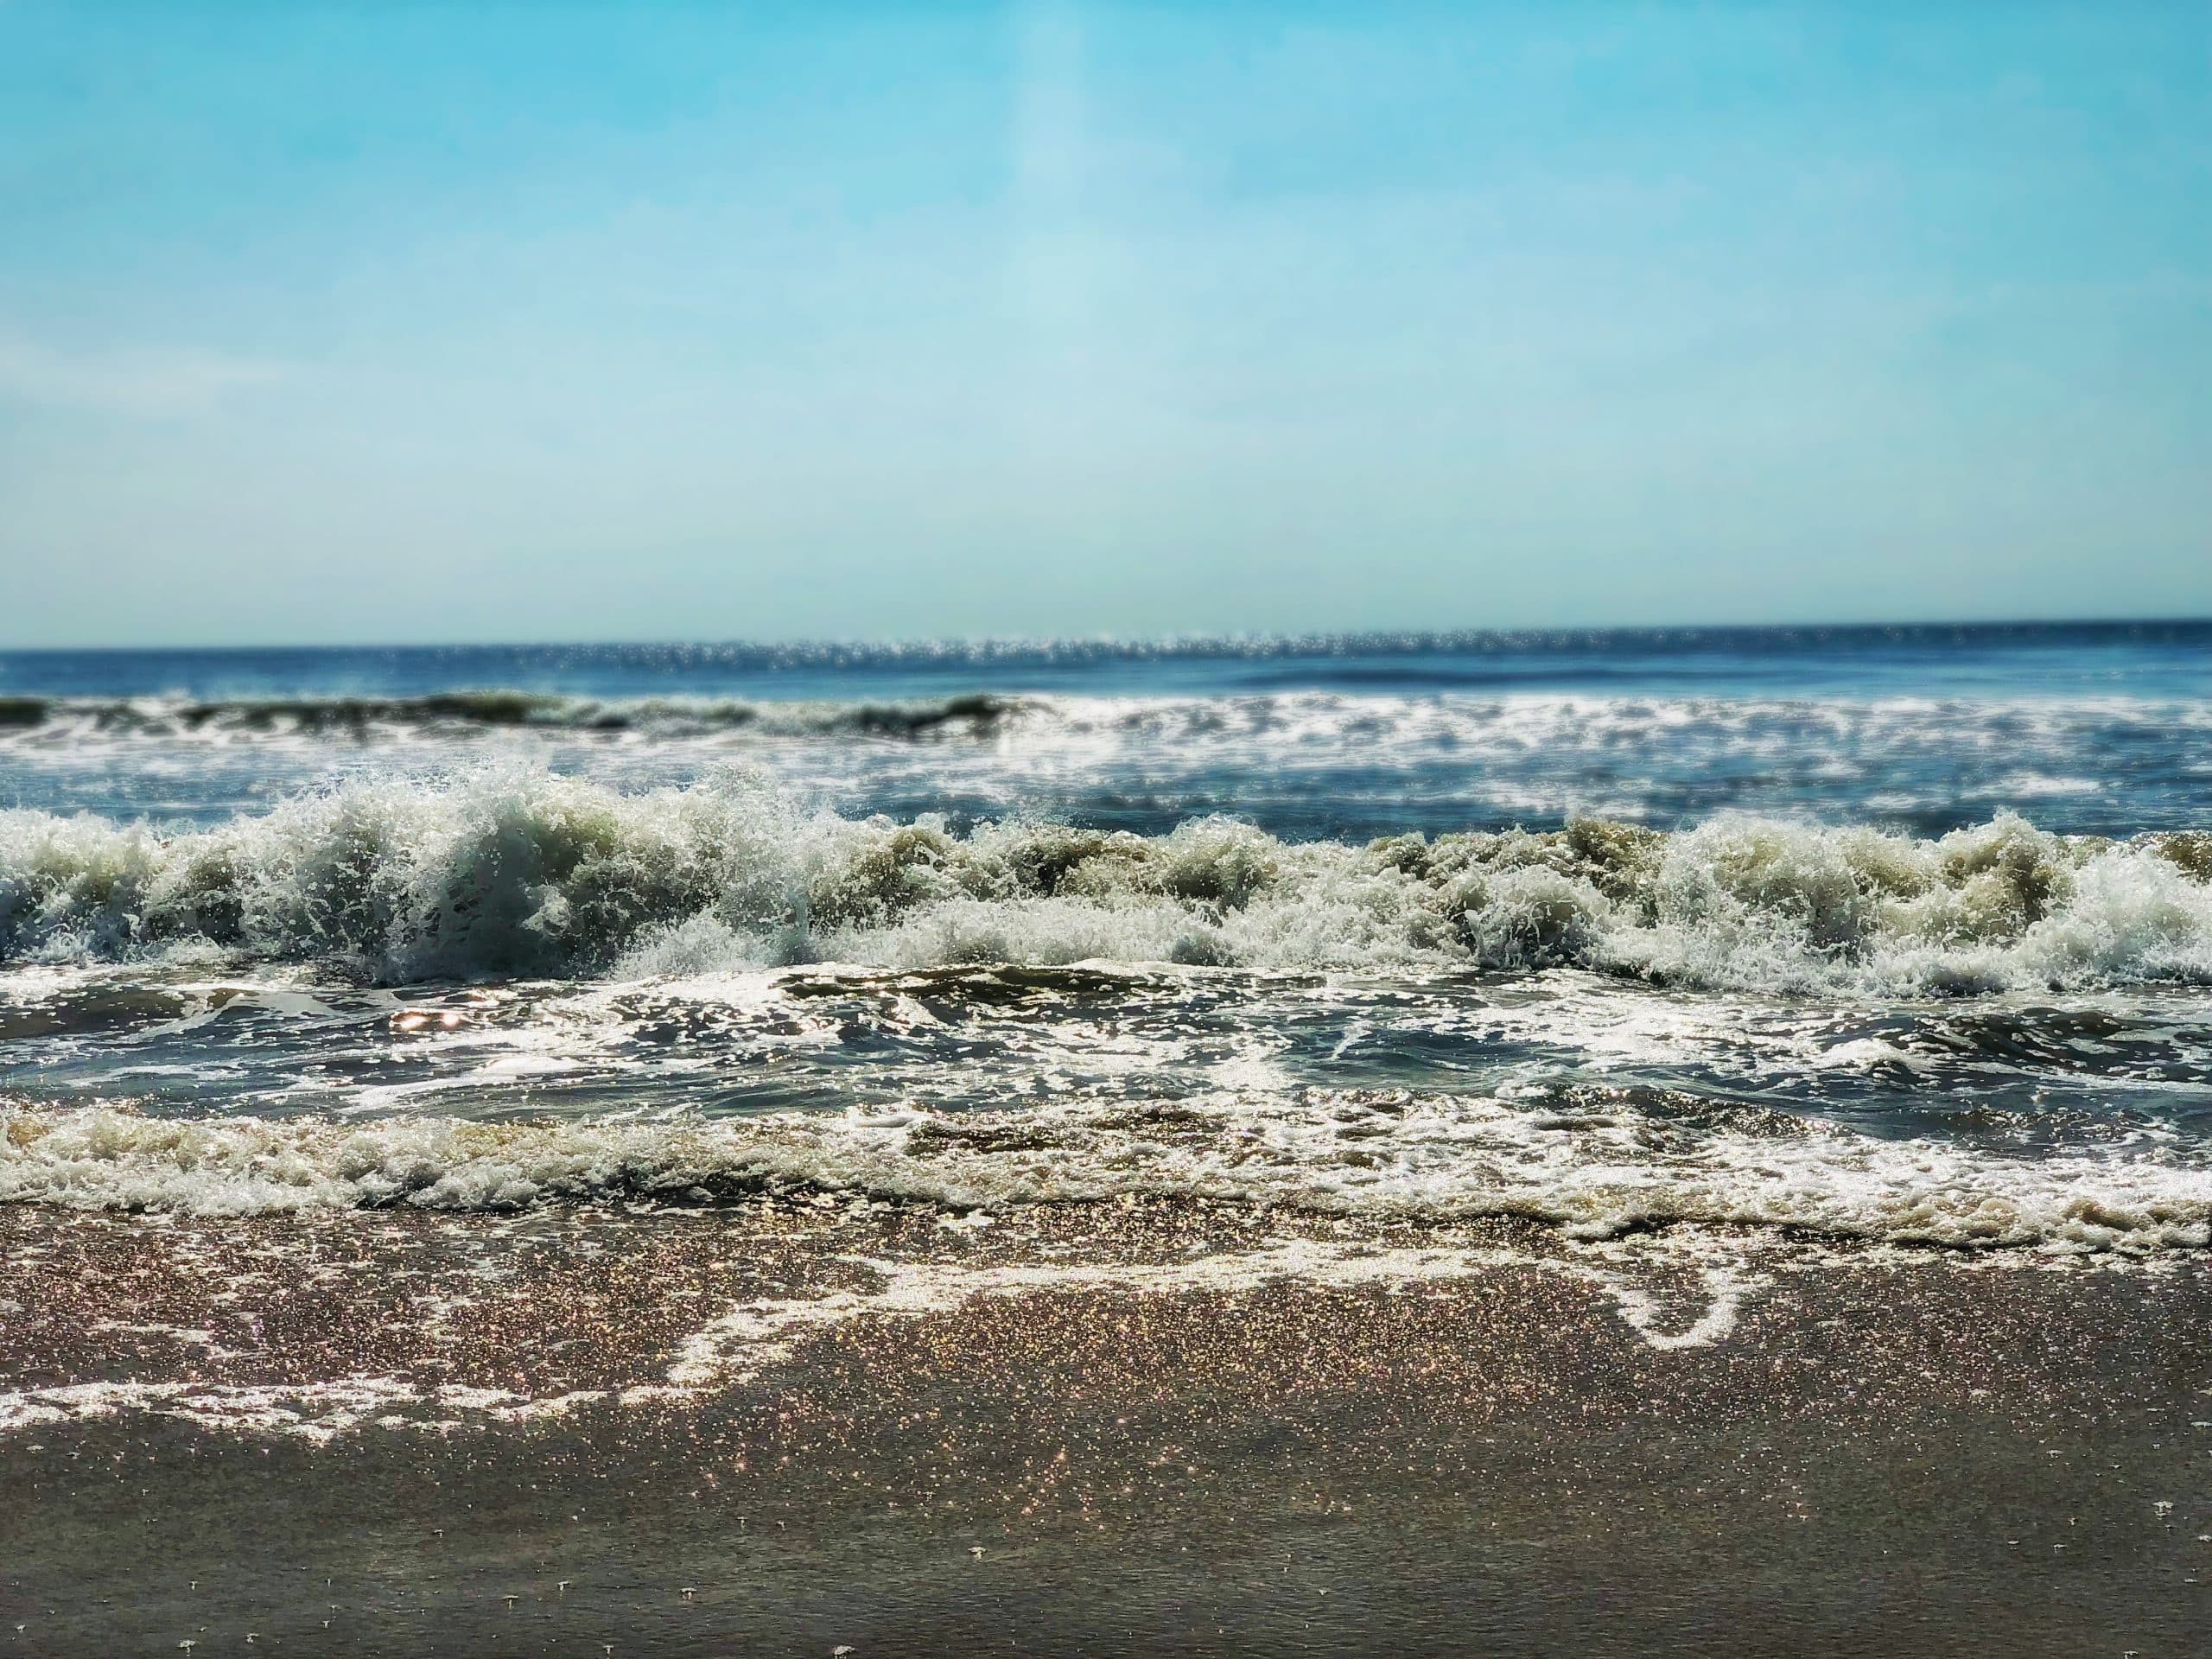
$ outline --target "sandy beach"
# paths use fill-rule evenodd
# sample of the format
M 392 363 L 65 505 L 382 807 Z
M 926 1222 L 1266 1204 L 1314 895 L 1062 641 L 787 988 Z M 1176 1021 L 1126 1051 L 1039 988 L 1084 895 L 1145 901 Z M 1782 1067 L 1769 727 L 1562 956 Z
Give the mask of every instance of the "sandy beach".
M 1065 1205 L 1004 1222 L 824 1199 L 695 1210 L 554 1209 L 513 1217 L 362 1214 L 224 1222 L 0 1211 L 0 1643 L 27 1654 L 268 1650 L 302 1653 L 1509 1653 L 2188 1652 L 2212 1606 L 2212 1271 L 2193 1255 L 2149 1262 L 1819 1245 L 1703 1230 L 1581 1244 L 1529 1226 L 1357 1225 L 1192 1205 Z

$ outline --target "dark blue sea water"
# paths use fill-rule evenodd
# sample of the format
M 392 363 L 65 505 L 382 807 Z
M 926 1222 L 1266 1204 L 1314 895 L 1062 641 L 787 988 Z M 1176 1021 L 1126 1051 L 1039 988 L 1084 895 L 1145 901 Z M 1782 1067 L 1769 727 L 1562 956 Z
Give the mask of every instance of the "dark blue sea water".
M 1282 836 L 1306 838 L 1558 824 L 1581 810 L 1671 828 L 1736 809 L 1941 832 L 2012 807 L 2058 831 L 2113 835 L 2199 823 L 2212 806 L 2212 622 L 1642 632 L 1123 644 L 1085 641 L 898 646 L 585 646 L 0 653 L 0 802 L 207 823 L 344 775 L 435 771 L 505 757 L 637 785 L 746 766 L 843 812 L 945 812 L 962 823 L 1011 811 L 1042 812 L 1155 836 L 1194 815 L 1231 813 Z
M 0 652 L 0 693 L 84 697 L 291 698 L 312 696 L 403 697 L 472 687 L 612 699 L 664 696 L 831 701 L 859 696 L 922 700 L 981 690 L 1210 696 L 1372 686 L 1407 694 L 1486 690 L 1842 697 L 2109 694 L 2201 699 L 2211 686 L 2212 620 L 1585 631 L 1136 641 L 1072 639 L 891 644 L 526 645 Z

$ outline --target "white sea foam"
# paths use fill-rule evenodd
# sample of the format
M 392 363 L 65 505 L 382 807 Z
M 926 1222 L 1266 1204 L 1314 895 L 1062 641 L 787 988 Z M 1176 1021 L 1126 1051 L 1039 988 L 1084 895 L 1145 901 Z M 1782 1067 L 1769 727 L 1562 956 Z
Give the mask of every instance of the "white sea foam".
M 1160 823 L 1226 805 L 1258 813 L 1276 827 L 1552 821 L 1574 810 L 1663 824 L 1732 806 L 1829 811 L 1848 801 L 1895 820 L 1949 820 L 1961 803 L 2044 810 L 2070 828 L 2100 829 L 2198 815 L 2196 754 L 2212 734 L 2212 703 L 2198 698 L 2055 697 L 1969 699 L 1611 696 L 1434 690 L 1385 693 L 1290 688 L 1218 696 L 965 696 L 911 702 L 742 702 L 702 698 L 588 699 L 512 691 L 450 692 L 409 699 L 332 697 L 219 702 L 0 698 L 0 753 L 25 804 L 112 802 L 118 778 L 130 777 L 133 804 L 200 817 L 340 775 L 391 776 L 499 761 L 549 764 L 632 789 L 688 779 L 714 766 L 744 764 L 849 810 L 937 801 L 964 812 L 1011 812 L 1045 803 Z M 2115 753 L 2129 757 L 2124 776 L 2108 771 Z
M 1161 1109 L 1052 1102 L 1008 1112 L 942 1113 L 912 1108 L 715 1119 L 480 1123 L 444 1118 L 163 1120 L 111 1108 L 16 1109 L 0 1119 L 0 1201 L 221 1215 L 391 1205 L 454 1211 L 510 1209 L 563 1198 L 702 1202 L 739 1192 L 818 1190 L 969 1209 L 1134 1197 L 1200 1198 L 1349 1215 L 1535 1218 L 1586 1238 L 1672 1223 L 1735 1224 L 1933 1244 L 2156 1251 L 2212 1243 L 2212 1168 L 2160 1148 L 2018 1158 L 1949 1141 L 1873 1136 L 1820 1121 L 1749 1112 L 1682 1122 L 1623 1103 L 1604 1110 L 1535 1109 L 1511 1099 L 1349 1093 L 1293 1100 L 1229 1091 Z
M 157 1415 L 221 1431 L 291 1436 L 321 1444 L 368 1427 L 435 1432 L 497 1424 L 515 1424 L 561 1414 L 607 1396 L 595 1390 L 539 1398 L 509 1391 L 456 1385 L 423 1386 L 397 1376 L 355 1375 L 308 1382 L 285 1384 L 226 1384 L 202 1380 L 109 1381 L 0 1391 L 0 1433 L 64 1422 L 124 1416 Z
M 1692 1318 L 1663 1313 L 1645 1268 L 1672 1265 L 1532 1254 L 1503 1247 L 1380 1248 L 1356 1241 L 1292 1238 L 1166 1262 L 1016 1262 L 984 1266 L 930 1260 L 840 1259 L 844 1269 L 858 1268 L 866 1286 L 752 1299 L 728 1307 L 678 1341 L 664 1364 L 629 1385 L 535 1396 L 509 1390 L 360 1373 L 308 1382 L 227 1383 L 203 1378 L 115 1380 L 0 1390 L 0 1434 L 67 1422 L 131 1415 L 161 1416 L 227 1432 L 301 1438 L 319 1445 L 370 1428 L 440 1433 L 563 1417 L 588 1407 L 663 1405 L 696 1400 L 748 1382 L 794 1357 L 807 1343 L 857 1320 L 914 1320 L 948 1316 L 975 1302 L 1030 1296 L 1072 1295 L 1125 1299 L 1166 1295 L 1240 1295 L 1284 1284 L 1308 1292 L 1442 1285 L 1503 1268 L 1562 1275 L 1587 1285 L 1611 1301 L 1624 1328 L 1646 1347 L 1662 1353 L 1713 1346 L 1730 1338 L 1744 1300 L 1772 1281 L 1739 1261 L 1701 1259 L 1691 1265 L 1705 1302 Z
M 501 768 L 439 784 L 358 782 L 204 830 L 165 835 L 144 826 L 24 810 L 0 813 L 0 959 L 67 962 L 181 952 L 334 963 L 387 982 L 519 971 L 642 975 L 810 960 L 901 966 L 988 961 L 1059 963 L 1087 960 L 1356 971 L 1568 963 L 1676 983 L 1878 995 L 2212 980 L 2212 839 L 2176 835 L 2120 844 L 2045 834 L 2011 814 L 1936 840 L 1729 817 L 1674 836 L 1588 819 L 1556 833 L 1398 837 L 1368 844 L 1284 842 L 1227 819 L 1205 818 L 1155 838 L 1011 820 L 955 836 L 938 821 L 855 820 L 797 810 L 771 788 L 735 779 L 630 793 L 526 768 Z
M 1611 1300 L 1623 1323 L 1652 1350 L 1671 1351 L 1714 1345 L 1732 1334 L 1743 1300 L 1767 1281 L 1731 1263 L 1700 1263 L 1698 1278 L 1708 1300 L 1701 1313 L 1686 1324 L 1668 1319 L 1650 1289 L 1637 1276 L 1598 1262 L 1538 1258 L 1509 1249 L 1460 1247 L 1381 1248 L 1322 1240 L 1293 1239 L 1255 1249 L 1223 1251 L 1171 1262 L 1050 1262 L 982 1266 L 873 1259 L 861 1262 L 876 1282 L 868 1289 L 836 1291 L 809 1297 L 764 1297 L 733 1307 L 682 1342 L 667 1372 L 667 1382 L 681 1389 L 751 1379 L 824 1332 L 862 1318 L 920 1319 L 947 1314 L 974 1300 L 1046 1294 L 1086 1294 L 1122 1297 L 1179 1294 L 1238 1294 L 1283 1281 L 1307 1288 L 1399 1287 L 1458 1280 L 1507 1265 L 1567 1274 L 1596 1286 Z

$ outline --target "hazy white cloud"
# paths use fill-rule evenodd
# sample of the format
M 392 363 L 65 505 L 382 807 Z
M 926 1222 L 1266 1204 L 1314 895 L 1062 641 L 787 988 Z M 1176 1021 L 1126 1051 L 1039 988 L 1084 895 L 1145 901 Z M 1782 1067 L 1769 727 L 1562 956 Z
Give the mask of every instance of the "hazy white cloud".
M 276 361 L 186 346 L 156 346 L 77 352 L 57 349 L 20 332 L 0 327 L 0 401 L 143 416 L 161 416 L 201 412 L 235 394 L 285 379 L 292 372 L 290 366 Z

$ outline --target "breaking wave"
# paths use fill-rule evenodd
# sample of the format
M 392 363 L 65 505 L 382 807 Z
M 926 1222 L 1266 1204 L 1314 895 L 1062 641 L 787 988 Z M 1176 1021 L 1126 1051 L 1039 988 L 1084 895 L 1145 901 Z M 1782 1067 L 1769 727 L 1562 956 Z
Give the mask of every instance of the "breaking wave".
M 497 690 L 447 692 L 409 697 L 329 697 L 213 699 L 0 696 L 0 732 L 74 741 L 106 736 L 181 738 L 289 735 L 367 738 L 397 733 L 519 728 L 570 733 L 639 733 L 677 737 L 747 730 L 781 734 L 840 734 L 915 737 L 945 732 L 984 733 L 1023 709 L 1025 699 L 979 694 L 931 700 L 873 702 L 759 702 L 700 698 L 599 699 Z
M 1459 1219 L 1505 1215 L 1549 1223 L 1586 1238 L 1674 1224 L 1741 1225 L 1944 1246 L 2155 1252 L 2212 1243 L 2212 1169 L 2145 1153 L 2121 1158 L 2068 1154 L 2024 1160 L 1936 1141 L 1878 1138 L 1830 1123 L 1760 1109 L 1670 1111 L 1668 1099 L 1602 1090 L 1578 1102 L 1350 1092 L 1292 1102 L 1233 1096 L 1135 1108 L 1070 1103 L 976 1114 L 912 1109 L 658 1122 L 606 1120 L 489 1123 L 416 1116 L 348 1123 L 323 1119 L 160 1119 L 106 1107 L 0 1112 L 0 1200 L 96 1209 L 243 1215 L 397 1206 L 452 1211 L 499 1211 L 560 1200 L 702 1203 L 750 1193 L 830 1194 L 971 1210 L 1134 1197 L 1208 1199 L 1344 1214 Z
M 1118 961 L 1379 973 L 1567 965 L 1671 984 L 1838 995 L 1960 995 L 2018 988 L 2212 982 L 2212 833 L 2062 838 L 2009 813 L 1936 839 L 1732 817 L 1673 834 L 1588 818 L 1556 831 L 1398 836 L 1362 844 L 1286 842 L 1228 818 L 1202 818 L 1158 837 L 1027 821 L 986 823 L 961 835 L 930 816 L 906 823 L 803 811 L 766 786 L 733 779 L 632 794 L 535 770 L 495 769 L 441 783 L 359 781 L 201 830 L 172 833 L 88 815 L 0 812 L 0 960 L 126 960 L 193 952 L 316 963 L 383 982 L 519 972 L 646 976 L 810 960 L 914 967 L 948 963 Z

